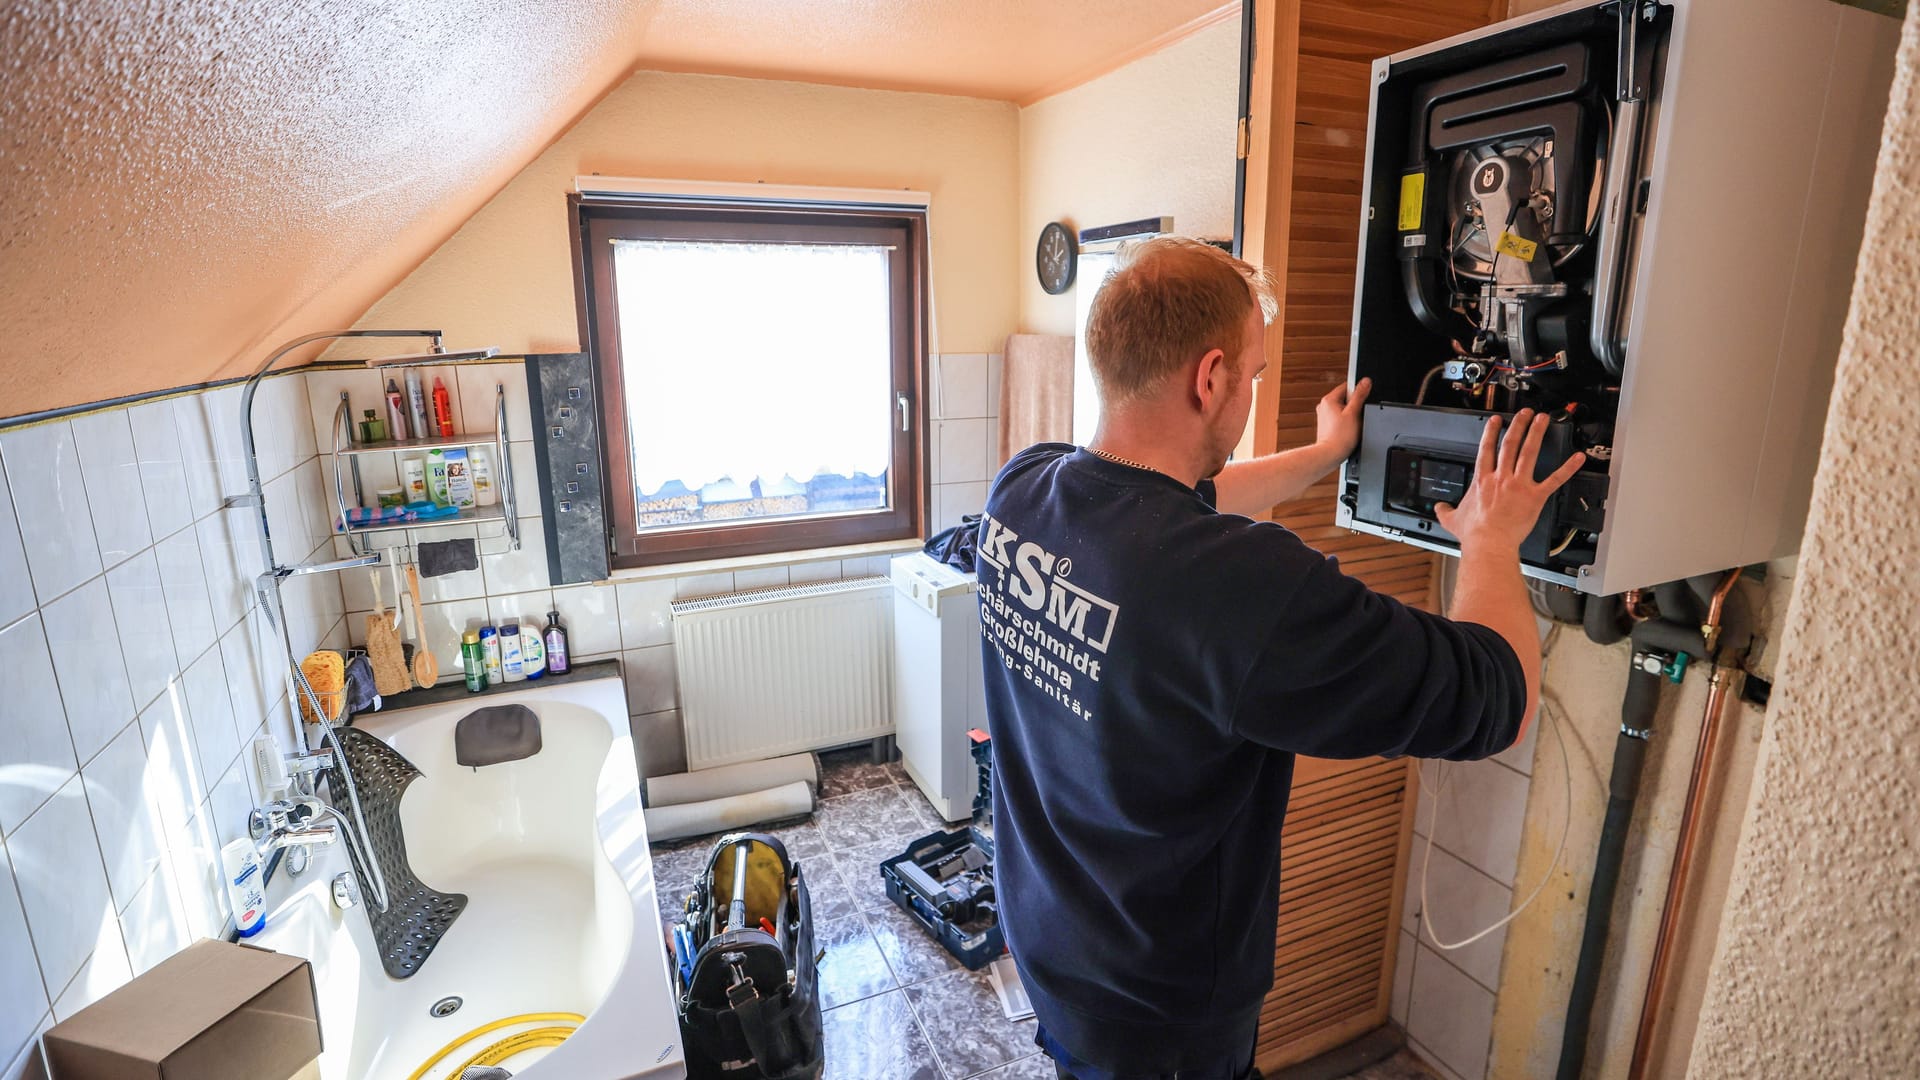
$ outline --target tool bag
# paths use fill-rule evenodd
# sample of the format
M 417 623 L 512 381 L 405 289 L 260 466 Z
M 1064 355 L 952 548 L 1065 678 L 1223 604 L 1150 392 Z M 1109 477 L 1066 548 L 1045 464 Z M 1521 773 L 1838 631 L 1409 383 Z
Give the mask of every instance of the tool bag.
M 679 1013 L 689 1077 L 699 1080 L 816 1080 L 823 1070 L 823 1029 L 809 893 L 801 870 L 778 840 L 763 833 L 734 833 L 718 840 L 687 902 L 685 917 L 673 929 L 681 986 Z

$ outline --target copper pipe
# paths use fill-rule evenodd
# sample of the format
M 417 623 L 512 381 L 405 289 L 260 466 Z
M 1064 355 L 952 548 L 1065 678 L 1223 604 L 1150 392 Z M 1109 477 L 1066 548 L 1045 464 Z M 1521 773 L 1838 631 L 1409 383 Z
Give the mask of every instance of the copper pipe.
M 1730 680 L 1728 666 L 1715 664 L 1694 759 L 1652 959 L 1628 1075 L 1629 1080 L 1642 1080 L 1647 1074 L 1654 1032 L 1669 983 L 1673 949 L 1703 818 L 1704 790 L 1713 782 L 1718 760 L 1720 724 Z M 1718 639 L 1724 601 L 1742 573 L 1737 567 L 1726 575 L 1712 597 L 1702 632 L 1710 646 Z
M 1716 649 L 1720 632 L 1723 606 L 1726 597 L 1743 572 L 1743 568 L 1736 568 L 1727 574 L 1712 596 L 1706 621 L 1701 628 L 1705 643 L 1710 653 Z
M 1646 610 L 1643 603 L 1643 592 L 1639 589 L 1630 589 L 1624 595 L 1624 605 L 1626 612 L 1630 618 L 1637 622 L 1645 621 L 1653 616 Z

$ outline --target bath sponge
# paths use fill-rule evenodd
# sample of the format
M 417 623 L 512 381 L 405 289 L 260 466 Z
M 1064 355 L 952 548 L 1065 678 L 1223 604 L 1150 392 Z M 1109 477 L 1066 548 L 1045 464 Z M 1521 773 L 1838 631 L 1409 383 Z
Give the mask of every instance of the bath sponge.
M 311 653 L 301 661 L 300 668 L 326 713 L 324 719 L 329 722 L 338 721 L 345 705 L 345 663 L 340 653 L 330 650 L 320 650 Z M 315 716 L 305 694 L 299 695 L 302 719 L 310 723 L 318 723 L 323 718 Z

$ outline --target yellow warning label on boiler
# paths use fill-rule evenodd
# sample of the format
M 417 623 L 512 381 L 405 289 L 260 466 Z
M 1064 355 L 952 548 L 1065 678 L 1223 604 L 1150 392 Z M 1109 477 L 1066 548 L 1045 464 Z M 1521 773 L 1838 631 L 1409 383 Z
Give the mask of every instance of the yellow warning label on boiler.
M 1531 262 L 1537 253 L 1538 246 L 1537 242 L 1525 240 L 1508 230 L 1503 230 L 1495 249 L 1500 253 Z
M 1422 226 L 1424 203 L 1425 174 L 1422 170 L 1402 174 L 1398 215 L 1398 230 L 1403 231 L 1419 230 Z

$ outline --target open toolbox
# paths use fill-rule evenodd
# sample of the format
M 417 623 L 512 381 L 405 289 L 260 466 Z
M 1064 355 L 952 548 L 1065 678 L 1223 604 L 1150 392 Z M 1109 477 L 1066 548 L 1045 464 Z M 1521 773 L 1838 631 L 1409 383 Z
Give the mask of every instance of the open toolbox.
M 884 860 L 880 868 L 888 898 L 915 918 L 946 950 L 971 970 L 979 970 L 1006 952 L 997 916 L 992 867 L 994 848 L 991 815 L 991 743 L 986 733 L 977 729 L 968 732 L 979 777 L 972 824 L 964 829 L 931 833 L 914 841 L 903 854 Z

